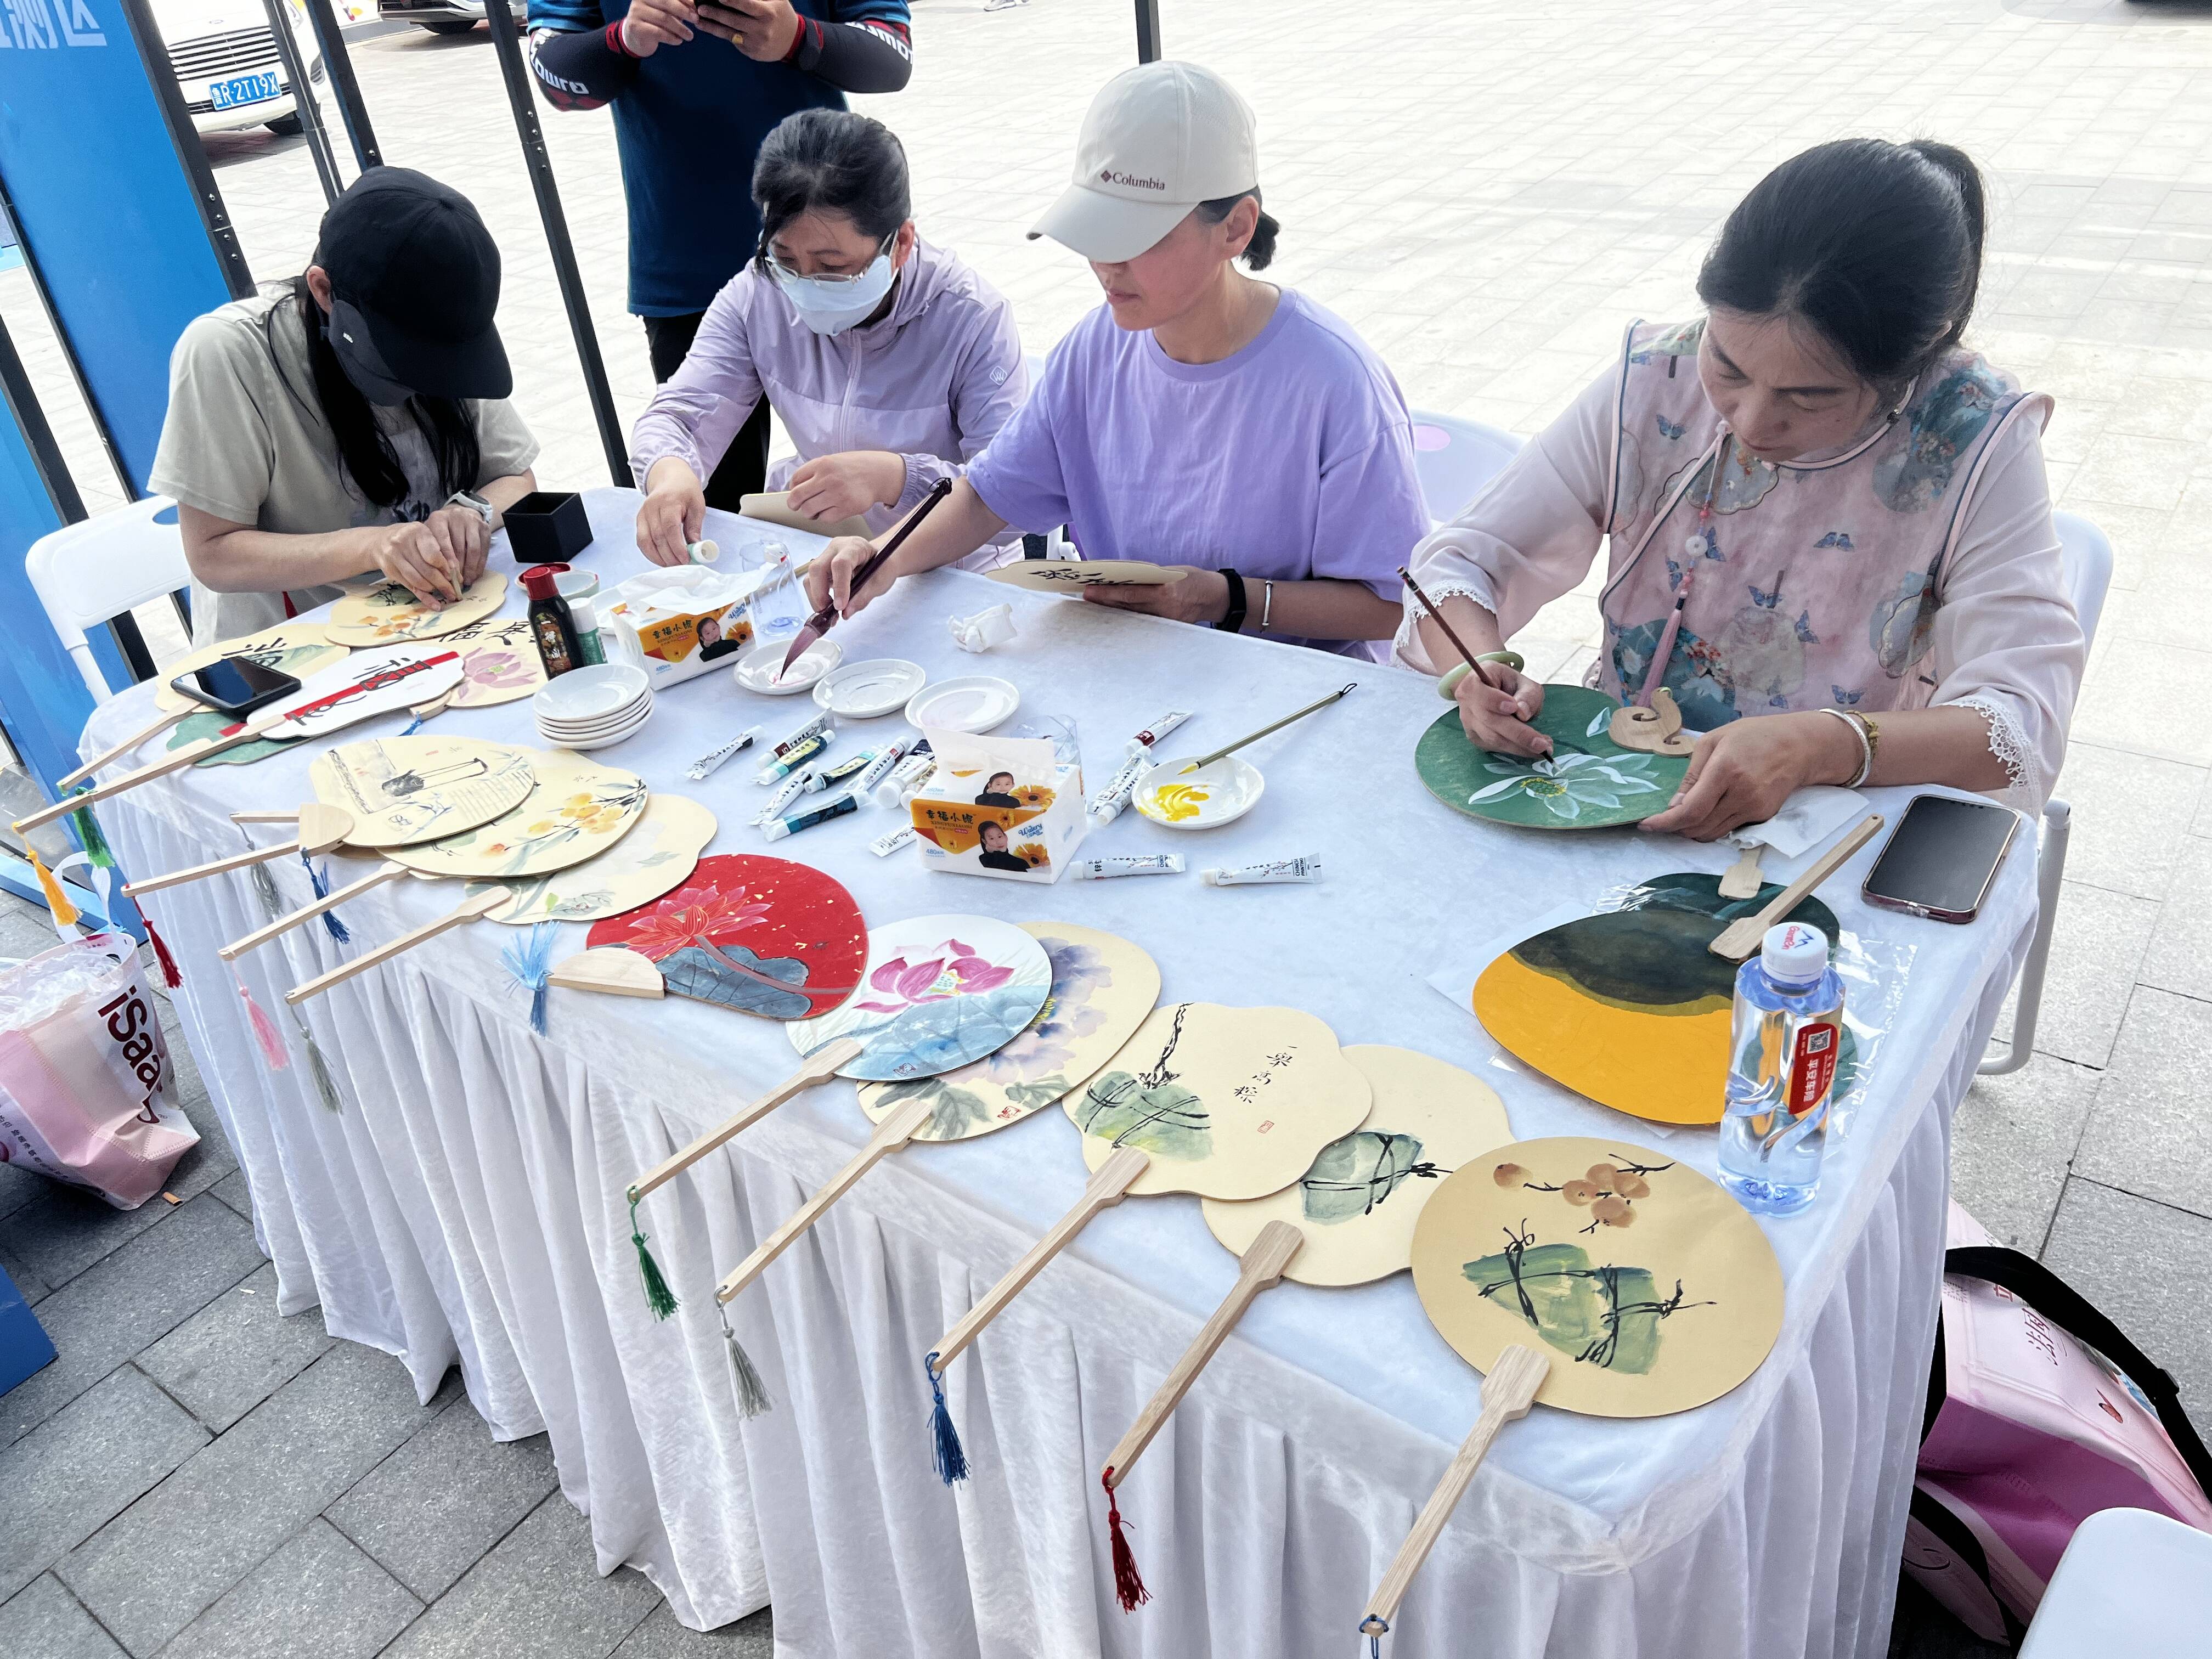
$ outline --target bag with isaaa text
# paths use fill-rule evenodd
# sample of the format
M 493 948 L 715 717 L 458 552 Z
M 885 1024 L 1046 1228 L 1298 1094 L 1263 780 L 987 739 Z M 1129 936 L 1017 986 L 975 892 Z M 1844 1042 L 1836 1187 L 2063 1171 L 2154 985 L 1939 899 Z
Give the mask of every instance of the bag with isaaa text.
M 0 961 L 0 1158 L 63 1182 L 90 1188 L 118 1209 L 134 1209 L 161 1192 L 177 1161 L 200 1137 L 171 1097 L 174 1077 L 154 1000 L 142 976 L 136 946 L 126 934 L 97 933 L 67 942 L 28 960 Z

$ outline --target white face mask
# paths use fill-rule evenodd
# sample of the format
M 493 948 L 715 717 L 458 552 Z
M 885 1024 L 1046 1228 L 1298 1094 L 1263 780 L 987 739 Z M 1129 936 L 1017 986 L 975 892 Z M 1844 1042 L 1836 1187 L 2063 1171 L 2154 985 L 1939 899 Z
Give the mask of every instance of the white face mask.
M 890 289 L 895 275 L 889 252 L 882 252 L 857 276 L 848 278 L 806 277 L 790 273 L 771 259 L 770 268 L 778 284 L 804 324 L 817 334 L 836 335 L 863 321 L 877 309 Z

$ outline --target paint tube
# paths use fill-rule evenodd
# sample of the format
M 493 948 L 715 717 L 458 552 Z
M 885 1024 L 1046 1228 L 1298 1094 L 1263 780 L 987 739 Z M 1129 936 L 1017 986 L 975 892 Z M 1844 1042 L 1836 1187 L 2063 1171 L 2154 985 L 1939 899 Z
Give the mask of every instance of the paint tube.
M 1091 797 L 1085 809 L 1093 823 L 1102 826 L 1109 823 L 1127 806 L 1139 779 L 1152 768 L 1154 762 L 1148 750 L 1128 758 L 1106 787 Z
M 1136 733 L 1127 743 L 1125 753 L 1133 757 L 1149 754 L 1159 739 L 1173 731 L 1190 717 L 1190 711 L 1170 710 Z
M 1184 855 L 1178 854 L 1158 854 L 1148 855 L 1123 855 L 1097 858 L 1077 861 L 1069 866 L 1069 878 L 1077 880 L 1105 878 L 1128 876 L 1182 873 L 1185 867 Z
M 933 756 L 918 750 L 896 765 L 888 777 L 877 785 L 873 792 L 873 799 L 878 805 L 889 808 L 899 805 L 913 792 L 919 789 L 935 769 L 936 761 Z
M 702 781 L 727 760 L 750 745 L 757 738 L 762 728 L 756 725 L 716 750 L 694 762 L 686 769 L 686 775 L 694 781 Z
M 757 824 L 764 823 L 782 815 L 791 805 L 809 790 L 811 780 L 814 775 L 811 769 L 806 769 L 791 776 L 776 787 L 757 812 L 753 821 Z
M 1318 854 L 1261 862 L 1227 870 L 1207 870 L 1201 872 L 1201 881 L 1206 884 L 1219 887 L 1245 884 L 1314 883 L 1321 878 L 1322 860 Z
M 811 811 L 769 821 L 762 826 L 763 835 L 769 842 L 781 839 L 794 832 L 857 811 L 859 801 L 850 792 L 845 792 Z
M 827 734 L 835 730 L 831 715 L 825 710 L 807 721 L 774 745 L 772 752 L 778 757 L 783 756 L 799 744 L 818 734 Z
M 714 541 L 708 539 L 687 544 L 686 549 L 690 562 L 696 565 L 713 565 L 720 558 L 720 550 Z
M 870 843 L 869 851 L 880 859 L 912 844 L 918 837 L 918 832 L 909 824 L 902 826 L 883 836 Z
M 907 755 L 909 744 L 904 740 L 892 742 L 874 751 L 872 758 L 852 786 L 854 795 L 864 800 L 874 800 L 876 787 Z
M 824 767 L 809 768 L 805 773 L 806 793 L 818 792 L 832 784 L 842 783 L 869 768 L 878 757 L 879 750 L 867 749 L 843 760 Z M 857 786 L 854 792 L 857 801 L 860 796 Z
M 826 750 L 831 741 L 830 734 L 825 732 L 817 732 L 779 752 L 779 757 L 763 764 L 755 778 L 757 783 L 766 785 L 789 775 Z

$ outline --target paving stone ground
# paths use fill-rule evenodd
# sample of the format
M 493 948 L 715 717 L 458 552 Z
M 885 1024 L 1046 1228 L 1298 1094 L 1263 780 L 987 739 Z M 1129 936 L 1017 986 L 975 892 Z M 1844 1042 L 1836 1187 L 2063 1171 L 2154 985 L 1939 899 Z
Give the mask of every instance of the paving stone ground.
M 1347 316 L 1388 359 L 1416 406 L 1530 432 L 1600 369 L 1627 320 L 1687 314 L 1697 262 L 1723 214 L 1764 169 L 1808 143 L 1848 133 L 1942 137 L 1967 147 L 1991 175 L 1990 258 L 1972 341 L 2058 402 L 2046 447 L 2054 494 L 2111 537 L 2117 568 L 2061 783 L 2075 824 L 2036 1054 L 2023 1072 L 1977 1084 L 1954 1126 L 1957 1196 L 2002 1240 L 2043 1255 L 2179 1376 L 2197 1422 L 2212 1432 L 2212 1334 L 2193 1306 L 2212 1272 L 2212 1133 L 2198 1083 L 2212 1040 L 2212 727 L 2193 713 L 2212 696 L 2212 8 L 2202 0 L 1402 0 L 1354 9 L 1318 0 L 1163 0 L 1167 48 L 1230 74 L 1260 111 L 1267 204 L 1285 226 L 1276 275 Z M 0 1165 L 0 1262 L 40 1309 L 63 1358 L 0 1402 L 0 1654 L 538 1654 L 555 1659 L 768 1653 L 767 1615 L 708 1638 L 684 1632 L 635 1573 L 596 1577 L 583 1522 L 561 1498 L 544 1440 L 495 1444 L 454 1384 L 418 1402 L 389 1359 L 327 1337 L 313 1313 L 277 1320 L 241 1179 L 196 1076 L 184 1095 L 206 1141 L 176 1172 L 179 1203 L 121 1215 Z M 1090 90 L 1133 57 L 1130 9 L 1113 0 L 1042 0 L 995 11 L 974 0 L 916 0 L 915 85 L 896 97 L 856 100 L 905 139 L 924 233 L 961 251 L 1012 299 L 1030 348 L 1046 349 L 1097 297 L 1082 264 L 1021 234 L 1058 188 Z M 388 160 L 434 172 L 478 203 L 507 259 L 501 322 L 549 485 L 581 488 L 607 477 L 486 33 L 453 39 L 402 31 L 358 45 L 354 58 Z M 623 423 L 651 392 L 641 333 L 623 309 L 624 226 L 610 116 L 540 112 Z M 258 132 L 210 140 L 217 179 L 258 277 L 295 273 L 311 252 L 321 201 L 301 143 Z M 0 274 L 0 307 L 94 510 L 120 500 L 21 272 Z M 1595 637 L 1588 592 L 1551 606 L 1532 631 L 1534 666 L 1571 673 Z M 1900 1659 L 1980 1652 L 1908 1593 L 1895 1644 Z M 44 918 L 0 906 L 0 955 L 39 948 Z

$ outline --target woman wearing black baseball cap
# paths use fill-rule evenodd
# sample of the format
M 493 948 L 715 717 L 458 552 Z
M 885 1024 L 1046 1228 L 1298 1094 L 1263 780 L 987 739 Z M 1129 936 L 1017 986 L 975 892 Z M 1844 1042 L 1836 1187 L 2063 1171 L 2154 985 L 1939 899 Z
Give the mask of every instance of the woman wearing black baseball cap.
M 325 214 L 314 259 L 303 276 L 204 315 L 187 326 L 172 355 L 170 404 L 149 483 L 180 502 L 183 543 L 194 574 L 196 643 L 235 637 L 336 598 L 332 582 L 372 570 L 402 582 L 434 604 L 453 599 L 482 572 L 501 510 L 532 489 L 537 443 L 507 401 L 513 378 L 493 321 L 500 286 L 499 251 L 467 199 L 416 171 L 380 167 L 364 173 Z

